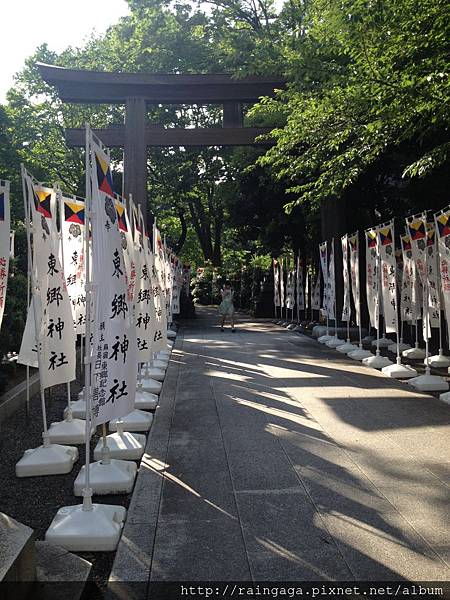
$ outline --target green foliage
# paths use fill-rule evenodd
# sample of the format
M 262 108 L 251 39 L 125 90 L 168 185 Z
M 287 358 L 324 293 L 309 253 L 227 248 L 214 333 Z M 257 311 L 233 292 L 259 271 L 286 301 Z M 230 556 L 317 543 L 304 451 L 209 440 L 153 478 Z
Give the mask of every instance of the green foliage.
M 275 100 L 266 100 L 254 110 L 258 114 L 273 119 L 274 114 L 286 117 L 286 124 L 272 132 L 277 144 L 260 159 L 260 164 L 271 166 L 275 175 L 290 180 L 289 190 L 296 196 L 289 208 L 299 202 L 314 206 L 331 197 L 341 198 L 349 189 L 357 187 L 370 170 L 387 156 L 401 153 L 401 160 L 394 158 L 391 176 L 405 178 L 430 176 L 445 164 L 449 165 L 449 71 L 450 5 L 442 0 L 344 0 L 338 3 L 327 0 L 312 0 L 307 3 L 285 5 L 284 17 L 288 22 L 297 21 L 302 32 L 296 36 L 286 35 L 284 50 L 288 77 L 293 81 L 291 86 Z

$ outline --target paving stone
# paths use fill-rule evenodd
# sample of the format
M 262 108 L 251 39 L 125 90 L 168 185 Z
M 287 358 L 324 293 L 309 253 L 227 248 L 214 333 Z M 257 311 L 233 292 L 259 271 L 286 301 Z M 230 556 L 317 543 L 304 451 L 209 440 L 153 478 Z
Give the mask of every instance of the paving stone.
M 251 578 L 240 525 L 237 519 L 225 516 L 209 521 L 197 521 L 159 522 L 150 581 L 212 581 L 247 580 Z
M 287 581 L 291 580 L 302 581 L 308 580 L 351 579 L 352 575 L 332 538 L 323 528 L 317 527 L 316 522 L 320 521 L 320 517 L 302 487 L 285 491 L 266 491 L 259 493 L 237 493 L 237 500 L 253 577 L 257 580 Z

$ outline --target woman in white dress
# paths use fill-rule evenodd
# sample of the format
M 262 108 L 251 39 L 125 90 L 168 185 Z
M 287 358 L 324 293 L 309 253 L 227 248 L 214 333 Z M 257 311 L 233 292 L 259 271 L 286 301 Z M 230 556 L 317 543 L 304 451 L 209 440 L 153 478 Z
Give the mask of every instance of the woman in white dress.
M 234 313 L 235 311 L 233 303 L 234 292 L 230 285 L 231 284 L 227 281 L 224 286 L 220 291 L 222 299 L 221 303 L 219 306 L 219 312 L 221 319 L 220 325 L 222 333 L 224 331 L 224 327 L 225 321 L 227 316 L 230 316 L 231 326 L 231 331 L 235 333 L 234 320 Z

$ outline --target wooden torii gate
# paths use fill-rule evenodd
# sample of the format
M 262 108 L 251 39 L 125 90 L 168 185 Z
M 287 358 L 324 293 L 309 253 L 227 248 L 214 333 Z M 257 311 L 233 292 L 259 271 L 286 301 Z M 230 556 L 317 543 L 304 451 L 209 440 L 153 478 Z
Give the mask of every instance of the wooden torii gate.
M 125 124 L 94 131 L 107 147 L 124 147 L 124 192 L 126 196 L 132 193 L 134 200 L 140 205 L 145 218 L 147 213 L 147 146 L 228 146 L 257 144 L 255 137 L 269 132 L 270 128 L 252 128 L 243 126 L 242 103 L 256 103 L 261 96 L 273 97 L 276 89 L 285 88 L 285 80 L 278 77 L 248 77 L 237 79 L 221 74 L 197 74 L 193 75 L 171 74 L 114 73 L 74 70 L 38 63 L 38 69 L 44 81 L 56 88 L 62 102 L 95 104 L 125 104 Z M 222 128 L 166 128 L 158 124 L 151 124 L 147 118 L 147 104 L 221 104 L 223 108 Z M 66 129 L 66 140 L 69 146 L 85 146 L 84 129 Z

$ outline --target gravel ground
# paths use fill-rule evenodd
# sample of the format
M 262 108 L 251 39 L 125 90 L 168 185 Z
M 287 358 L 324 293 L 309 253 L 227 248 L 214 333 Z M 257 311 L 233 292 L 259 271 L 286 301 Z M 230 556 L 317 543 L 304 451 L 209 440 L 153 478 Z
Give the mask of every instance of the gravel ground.
M 43 540 L 46 532 L 58 509 L 63 506 L 78 504 L 81 500 L 73 495 L 73 483 L 85 459 L 84 445 L 77 445 L 80 456 L 71 473 L 64 475 L 39 477 L 19 478 L 15 477 L 15 465 L 26 449 L 39 446 L 42 441 L 42 418 L 40 398 L 38 394 L 30 401 L 30 417 L 26 418 L 25 407 L 21 408 L 2 423 L 0 442 L 1 459 L 0 464 L 0 511 L 5 513 L 33 529 L 38 540 Z M 114 559 L 114 553 L 80 553 L 78 554 L 93 564 L 93 578 L 98 592 L 96 597 L 90 594 L 90 598 L 101 597 L 101 590 L 105 587 Z M 47 415 L 48 423 L 62 420 L 63 411 L 67 403 L 66 384 L 52 388 L 50 395 L 47 391 Z M 128 507 L 132 494 L 124 495 L 94 496 L 94 502 L 120 505 Z M 75 381 L 72 385 L 72 396 L 75 400 L 81 385 Z M 100 436 L 94 435 L 91 442 L 91 453 Z

